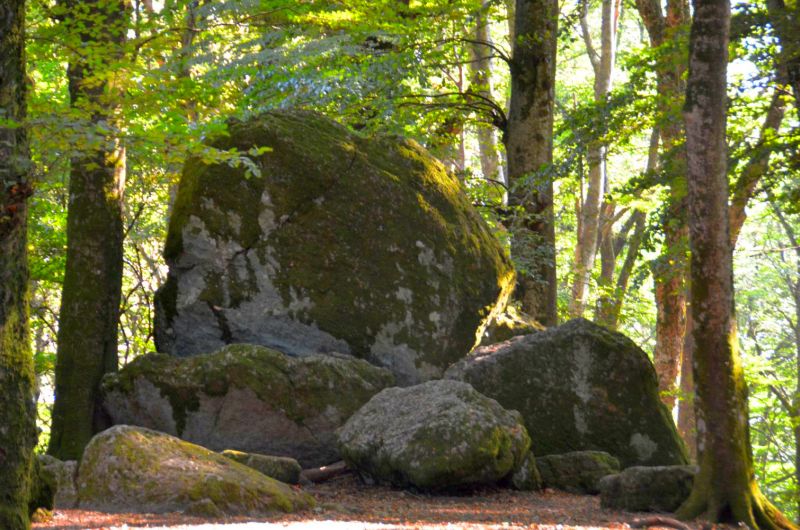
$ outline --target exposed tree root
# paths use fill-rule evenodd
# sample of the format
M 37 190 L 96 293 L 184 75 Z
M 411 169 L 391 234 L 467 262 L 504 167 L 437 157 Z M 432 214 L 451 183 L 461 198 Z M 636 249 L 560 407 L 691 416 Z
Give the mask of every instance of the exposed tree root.
M 652 516 L 648 517 L 638 518 L 630 522 L 629 526 L 633 528 L 646 528 L 654 526 L 674 528 L 678 530 L 691 530 L 691 527 L 684 523 L 673 518 L 662 516 Z

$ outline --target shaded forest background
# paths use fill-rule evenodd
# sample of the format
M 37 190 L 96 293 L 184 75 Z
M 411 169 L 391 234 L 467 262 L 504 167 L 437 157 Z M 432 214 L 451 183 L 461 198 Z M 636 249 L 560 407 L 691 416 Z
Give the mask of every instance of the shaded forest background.
M 402 134 L 421 142 L 458 174 L 500 239 L 511 245 L 508 229 L 528 215 L 515 199 L 553 181 L 558 320 L 582 315 L 626 333 L 654 356 L 665 402 L 673 408 L 688 445 L 693 446 L 691 380 L 684 375 L 692 345 L 686 343 L 687 252 L 681 118 L 688 38 L 688 5 L 671 1 L 663 14 L 659 2 L 619 0 L 564 2 L 560 8 L 557 37 L 553 161 L 509 182 L 504 153 L 512 78 L 510 10 L 515 2 L 464 0 L 445 2 L 286 0 L 151 0 L 82 2 L 31 0 L 28 5 L 29 124 L 37 190 L 30 200 L 29 243 L 32 288 L 31 315 L 37 375 L 40 384 L 39 419 L 44 433 L 49 433 L 59 320 L 67 249 L 66 232 L 71 162 L 92 151 L 113 152 L 123 217 L 123 262 L 118 341 L 120 364 L 152 350 L 153 294 L 167 274 L 161 255 L 168 215 L 183 162 L 192 155 L 258 170 L 246 153 L 216 151 L 201 143 L 206 136 L 222 131 L 229 116 L 247 117 L 271 108 L 298 107 L 317 110 L 367 134 Z M 782 1 L 735 4 L 729 72 L 728 139 L 738 334 L 750 390 L 751 434 L 758 480 L 767 496 L 791 518 L 798 519 L 800 448 L 800 186 L 797 94 L 792 94 L 789 58 L 797 56 L 799 32 L 781 31 Z M 83 64 L 88 97 L 70 104 L 68 64 Z M 535 272 L 540 255 L 514 254 L 519 271 Z M 85 163 L 88 172 L 110 159 Z M 42 451 L 49 444 L 47 434 L 38 438 Z

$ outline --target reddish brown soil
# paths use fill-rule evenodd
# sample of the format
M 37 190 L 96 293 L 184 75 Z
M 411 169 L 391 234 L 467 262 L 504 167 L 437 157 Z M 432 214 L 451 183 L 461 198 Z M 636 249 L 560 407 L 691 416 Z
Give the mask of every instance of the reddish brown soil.
M 56 510 L 49 521 L 33 524 L 35 529 L 90 530 L 159 527 L 189 527 L 189 525 L 242 523 L 256 521 L 284 524 L 300 522 L 308 523 L 301 526 L 312 528 L 322 521 L 344 521 L 347 528 L 363 528 L 373 522 L 403 528 L 537 528 L 542 526 L 556 529 L 574 527 L 626 528 L 633 520 L 648 514 L 609 511 L 600 508 L 599 497 L 574 495 L 552 490 L 541 492 L 521 492 L 500 488 L 484 489 L 461 495 L 426 495 L 377 486 L 365 486 L 351 476 L 343 476 L 329 482 L 304 488 L 317 499 L 317 507 L 306 512 L 265 518 L 240 517 L 212 520 L 186 516 L 180 513 L 166 514 L 110 514 L 77 510 Z

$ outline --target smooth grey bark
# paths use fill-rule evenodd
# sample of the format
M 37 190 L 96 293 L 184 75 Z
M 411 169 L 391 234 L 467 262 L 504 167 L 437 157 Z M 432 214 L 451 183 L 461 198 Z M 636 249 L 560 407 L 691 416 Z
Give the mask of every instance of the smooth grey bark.
M 471 83 L 470 91 L 487 100 L 492 100 L 492 93 L 491 78 L 492 72 L 491 57 L 491 40 L 488 21 L 488 13 L 491 6 L 489 2 L 484 2 L 476 14 L 473 40 L 470 44 L 471 62 L 470 61 Z M 480 160 L 483 177 L 488 180 L 503 181 L 503 177 L 500 173 L 500 164 L 494 127 L 480 123 L 477 127 L 477 136 Z
M 28 507 L 33 448 L 36 444 L 35 408 L 34 399 L 35 378 L 30 343 L 28 316 L 27 200 L 31 193 L 29 151 L 25 127 L 0 126 L 0 390 L 0 505 L 0 529 L 21 530 L 30 528 Z M 26 88 L 25 65 L 25 0 L 7 0 L 0 3 L 0 118 L 11 120 L 16 124 L 24 123 Z
M 601 214 L 601 206 L 607 179 L 606 166 L 607 144 L 601 139 L 592 139 L 587 147 L 588 178 L 585 199 L 580 209 L 580 219 L 574 258 L 574 275 L 569 306 L 570 316 L 574 318 L 582 316 L 585 311 L 591 275 L 597 251 Z M 619 0 L 602 0 L 601 35 L 601 46 L 599 52 L 595 48 L 588 27 L 588 0 L 581 0 L 581 31 L 587 53 L 594 71 L 594 100 L 596 105 L 604 105 L 611 91 L 616 52 L 617 36 L 617 19 Z
M 520 212 L 512 222 L 512 256 L 523 265 L 518 279 L 519 296 L 524 311 L 545 325 L 553 325 L 557 323 L 555 251 L 555 235 L 553 211 L 553 181 L 552 170 L 554 98 L 558 12 L 558 0 L 517 0 L 515 7 L 515 34 L 511 64 L 511 95 L 507 128 L 504 137 L 508 162 L 509 204 Z

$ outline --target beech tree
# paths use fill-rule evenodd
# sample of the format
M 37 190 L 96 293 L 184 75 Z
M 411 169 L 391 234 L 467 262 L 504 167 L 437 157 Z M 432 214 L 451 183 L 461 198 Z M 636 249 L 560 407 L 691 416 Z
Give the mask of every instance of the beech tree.
M 22 123 L 26 113 L 25 42 L 25 0 L 10 0 L 0 3 L 0 389 L 0 515 L 0 529 L 13 530 L 29 529 L 28 504 L 29 477 L 32 464 L 32 450 L 36 443 L 34 396 L 34 373 L 30 344 L 28 320 L 27 200 L 31 192 L 30 165 L 26 132 Z
M 121 58 L 121 48 L 126 38 L 128 5 L 126 0 L 87 2 L 63 0 L 59 6 L 63 25 L 72 50 L 67 73 L 71 106 L 84 117 L 93 130 L 92 141 L 80 147 L 71 161 L 67 226 L 67 256 L 59 324 L 55 387 L 56 393 L 49 453 L 61 459 L 79 459 L 91 436 L 106 426 L 99 404 L 99 384 L 104 374 L 117 369 L 117 334 L 122 281 L 123 255 L 123 198 L 126 171 L 124 146 L 113 132 L 114 110 L 118 78 L 111 73 Z
M 515 8 L 514 38 L 511 62 L 511 93 L 505 142 L 508 163 L 509 205 L 521 209 L 521 214 L 512 225 L 512 253 L 528 268 L 520 274 L 522 309 L 545 325 L 554 325 L 557 321 L 557 285 L 555 263 L 555 235 L 553 205 L 553 180 L 551 168 L 553 159 L 553 132 L 558 11 L 558 0 L 517 0 Z
M 749 434 L 747 391 L 738 353 L 734 318 L 732 250 L 729 231 L 726 128 L 726 100 L 730 5 L 728 0 L 695 0 L 690 40 L 689 71 L 685 108 L 690 247 L 691 251 L 691 293 L 694 351 L 694 379 L 697 390 L 700 467 L 690 496 L 677 513 L 682 518 L 703 517 L 713 522 L 743 523 L 752 528 L 796 528 L 764 498 L 755 482 Z

